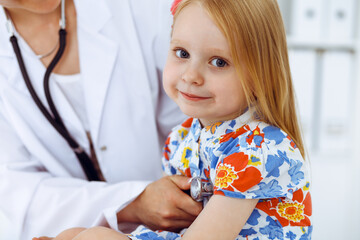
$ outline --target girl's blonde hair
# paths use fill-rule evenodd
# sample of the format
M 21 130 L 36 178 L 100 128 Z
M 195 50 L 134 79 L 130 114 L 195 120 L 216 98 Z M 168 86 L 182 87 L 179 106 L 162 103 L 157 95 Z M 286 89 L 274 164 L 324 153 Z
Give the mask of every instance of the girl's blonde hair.
M 277 0 L 183 0 L 173 10 L 175 22 L 178 15 L 185 7 L 192 3 L 198 3 L 210 16 L 225 36 L 229 44 L 234 64 L 242 81 L 243 86 L 249 106 L 255 107 L 257 114 L 262 121 L 278 127 L 286 132 L 295 143 L 305 159 L 305 152 L 295 106 L 295 98 L 289 64 L 285 30 Z

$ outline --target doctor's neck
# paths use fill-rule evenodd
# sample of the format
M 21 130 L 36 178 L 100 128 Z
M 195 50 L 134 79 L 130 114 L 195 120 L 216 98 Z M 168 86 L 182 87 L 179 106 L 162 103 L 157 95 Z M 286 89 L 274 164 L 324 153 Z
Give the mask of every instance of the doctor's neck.
M 15 9 L 7 8 L 6 7 L 6 11 L 13 23 L 18 32 L 21 33 L 25 30 L 33 31 L 35 30 L 44 28 L 44 26 L 48 27 L 52 25 L 56 26 L 58 23 L 56 25 L 56 19 L 60 19 L 60 10 L 56 10 L 50 13 L 41 14 L 32 12 L 23 9 L 13 8 Z
M 61 9 L 60 1 L 48 0 L 50 1 L 44 1 L 44 3 L 34 3 L 30 0 L 31 1 L 25 1 L 25 3 L 4 4 L 3 6 L 11 19 L 17 31 L 22 35 L 27 35 L 31 32 L 38 34 L 42 31 L 50 31 L 54 29 L 56 33 L 59 29 L 59 20 L 61 16 L 60 7 Z M 73 0 L 67 0 L 65 5 L 67 14 L 72 12 L 71 10 L 73 7 Z
M 45 55 L 47 57 L 39 58 L 45 67 L 47 67 L 55 55 L 59 44 L 59 35 L 58 33 L 60 28 L 59 21 L 61 17 L 61 9 L 60 0 L 43 0 L 43 2 L 50 2 L 55 4 L 43 5 L 34 0 L 27 0 L 20 3 L 17 0 L 10 4 L 3 4 L 7 13 L 12 21 L 18 34 L 23 38 L 37 56 Z M 73 0 L 66 0 L 65 6 L 66 28 L 67 33 L 66 38 L 67 43 L 66 46 L 65 51 L 60 61 L 55 68 L 53 72 L 55 73 L 68 75 L 78 73 L 80 72 L 78 60 L 77 33 L 76 10 Z M 36 3 L 31 4 L 31 2 L 36 2 Z M 2 0 L 0 2 L 2 5 Z

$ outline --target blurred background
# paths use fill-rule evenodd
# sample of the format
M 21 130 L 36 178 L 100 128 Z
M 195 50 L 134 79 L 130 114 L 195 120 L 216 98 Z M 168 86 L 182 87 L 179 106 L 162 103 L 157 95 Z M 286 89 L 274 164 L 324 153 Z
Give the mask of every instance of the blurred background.
M 313 240 L 340 240 L 360 240 L 360 204 L 356 202 L 360 197 L 360 141 L 358 137 L 360 133 L 360 30 L 360 0 L 278 0 L 283 16 L 287 32 L 291 69 L 298 101 L 298 109 L 303 127 L 304 136 L 312 169 L 313 222 L 314 226 Z M 1 229 L 11 227 L 0 214 Z M 10 236 L 2 236 L 6 239 L 14 239 Z
M 339 239 L 360 240 L 360 208 L 357 202 L 360 195 L 360 141 L 358 137 L 360 133 L 360 35 L 359 31 L 360 23 L 360 0 L 278 0 L 282 13 L 287 33 L 291 69 L 298 102 L 298 111 L 300 116 L 312 171 L 313 225 L 314 223 L 313 240 L 325 240 Z

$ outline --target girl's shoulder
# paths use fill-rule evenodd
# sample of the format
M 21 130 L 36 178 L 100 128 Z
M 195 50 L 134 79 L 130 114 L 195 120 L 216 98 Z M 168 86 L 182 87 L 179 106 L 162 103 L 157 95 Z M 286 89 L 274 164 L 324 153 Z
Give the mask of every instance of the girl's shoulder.
M 267 173 L 262 173 L 267 176 L 271 171 L 278 172 L 280 167 L 285 172 L 297 166 L 302 168 L 306 173 L 309 170 L 308 165 L 294 142 L 286 132 L 275 126 L 259 121 L 252 121 L 242 126 L 229 130 L 217 140 L 218 142 L 213 150 L 214 154 L 221 159 L 231 159 L 235 156 L 241 156 L 244 158 L 248 159 L 248 165 L 258 168 L 261 172 L 266 170 Z M 236 164 L 240 161 L 235 158 Z
M 220 141 L 223 142 L 236 139 L 240 140 L 245 141 L 244 144 L 247 143 L 248 147 L 252 147 L 263 148 L 265 144 L 268 146 L 270 144 L 279 145 L 283 143 L 289 143 L 293 148 L 297 148 L 294 142 L 288 134 L 280 128 L 261 121 L 252 121 L 242 125 L 236 125 L 228 124 L 220 137 Z
M 266 150 L 267 152 L 272 149 L 282 149 L 294 151 L 298 148 L 295 143 L 287 133 L 278 127 L 269 124 L 261 121 L 252 121 L 248 123 L 241 126 L 230 127 L 224 131 L 225 133 L 220 136 L 220 144 L 230 141 L 238 141 L 240 147 L 248 149 L 257 150 Z

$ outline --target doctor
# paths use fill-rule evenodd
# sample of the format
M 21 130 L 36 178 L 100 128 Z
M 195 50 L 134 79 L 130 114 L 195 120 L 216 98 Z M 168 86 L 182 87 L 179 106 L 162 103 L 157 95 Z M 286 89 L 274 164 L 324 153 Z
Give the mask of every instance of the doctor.
M 181 113 L 163 92 L 160 77 L 166 56 L 171 18 L 170 11 L 171 0 L 66 0 L 66 47 L 63 55 L 50 76 L 50 90 L 53 101 L 68 132 L 90 157 L 100 181 L 88 181 L 82 165 L 66 141 L 53 127 L 37 107 L 26 86 L 10 41 L 6 25 L 7 19 L 11 19 L 29 78 L 39 98 L 49 111 L 49 107 L 44 93 L 43 82 L 45 71 L 59 48 L 59 38 L 60 0 L 0 0 L 0 4 L 6 11 L 0 11 L 0 213 L 5 216 L 11 228 L 0 227 L 0 237 L 9 235 L 13 239 L 28 239 L 43 235 L 53 236 L 65 229 L 73 227 L 88 227 L 98 225 L 119 229 L 125 222 L 144 223 L 155 229 L 176 229 L 188 226 L 202 208 L 181 191 L 189 188 L 188 178 L 179 177 L 161 178 L 161 147 L 170 129 L 183 119 Z

